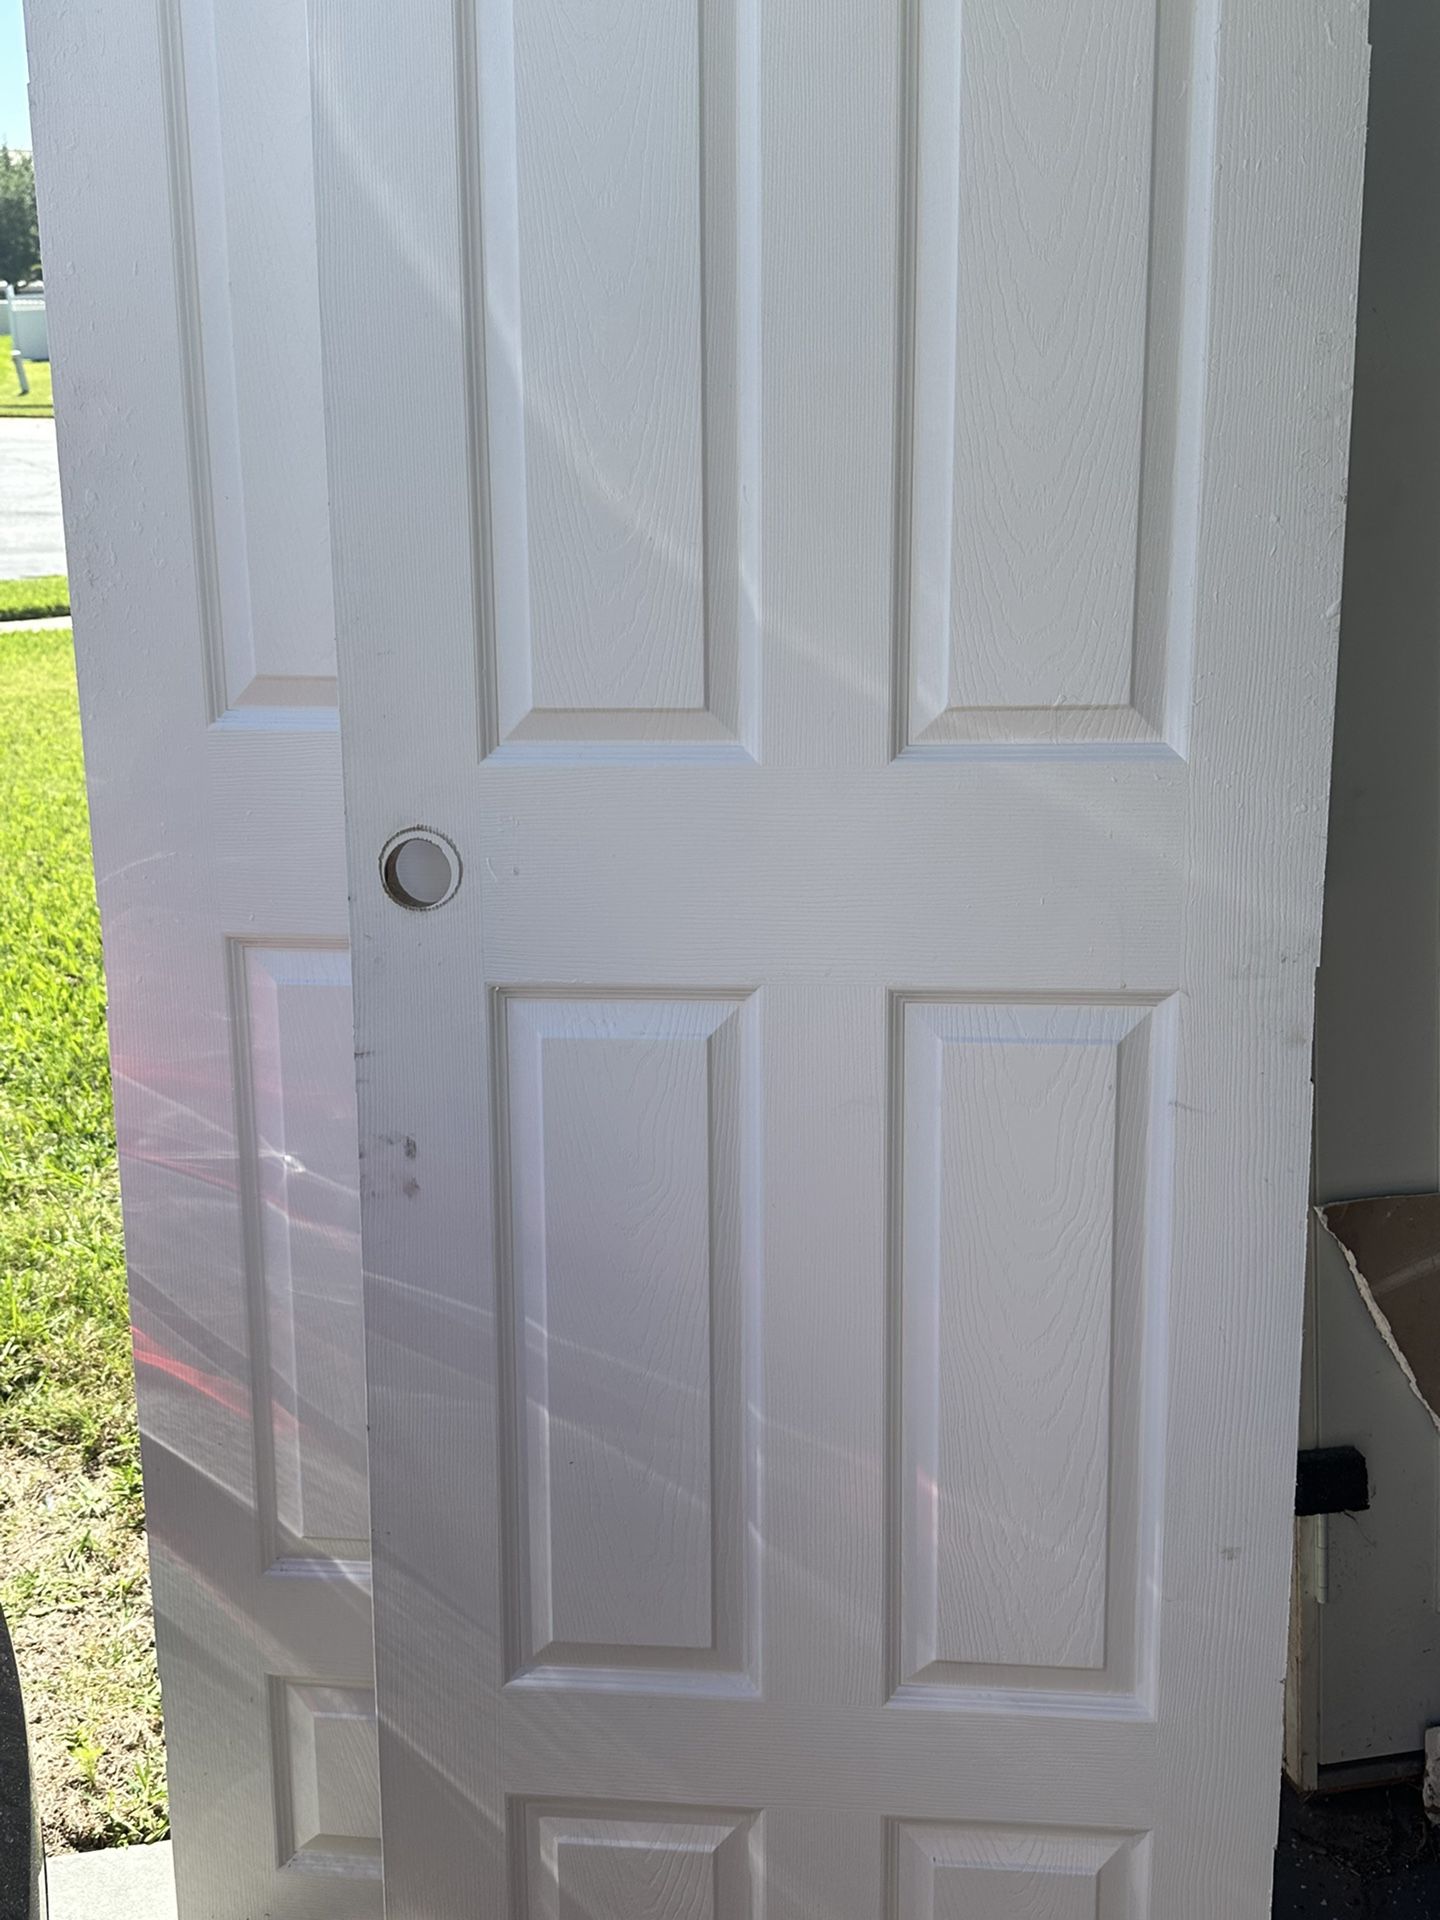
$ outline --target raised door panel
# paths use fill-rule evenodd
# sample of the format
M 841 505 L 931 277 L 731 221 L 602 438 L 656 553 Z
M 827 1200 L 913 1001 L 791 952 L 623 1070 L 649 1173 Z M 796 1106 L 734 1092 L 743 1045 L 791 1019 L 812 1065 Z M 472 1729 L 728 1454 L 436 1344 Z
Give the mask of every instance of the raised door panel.
M 380 1866 L 380 1804 L 373 1689 L 284 1680 L 271 1687 L 276 1756 L 279 1857 L 285 1868 L 309 1874 L 337 1874 L 378 1878 Z
M 908 0 L 906 349 L 901 395 L 900 750 L 948 753 L 980 743 L 1183 747 L 1186 552 L 1193 535 L 1193 451 L 1181 414 L 1198 376 L 1176 292 L 1182 270 L 1198 280 L 1205 264 L 1186 237 L 1184 159 L 1203 98 L 1192 98 L 1181 81 L 1189 25 L 1185 8 L 1157 8 L 1155 0 L 1083 0 L 1070 7 L 975 0 Z
M 518 1838 L 524 1857 L 523 1894 L 525 1920 L 755 1920 L 762 1909 L 753 1874 L 759 1863 L 759 1823 L 749 1814 L 674 1807 L 534 1803 L 517 1808 Z
M 246 1123 L 244 1192 L 251 1210 L 251 1268 L 259 1364 L 256 1405 L 267 1409 L 268 1431 L 261 1436 L 261 1521 L 270 1540 L 269 1558 L 364 1560 L 368 1557 L 364 1353 L 353 1079 L 347 1077 L 352 1025 L 349 954 L 333 948 L 237 946 L 233 951 L 243 990 L 236 1023 L 247 1044 L 248 1068 L 241 1089 Z
M 320 355 L 309 55 L 305 9 L 286 0 L 260 0 L 239 9 L 209 0 L 164 0 L 161 13 L 169 53 L 177 251 L 182 291 L 180 319 L 191 511 L 210 717 L 236 724 L 335 725 L 335 643 Z M 382 287 L 351 318 L 378 339 L 393 333 Z M 123 329 L 145 325 L 145 290 L 114 290 L 132 309 L 116 314 Z
M 482 442 L 486 595 L 482 668 L 490 748 L 565 755 L 596 750 L 746 754 L 754 747 L 755 297 L 750 205 L 755 77 L 749 40 L 755 0 L 705 0 L 697 6 L 658 8 L 632 0 L 576 8 L 560 0 L 481 0 L 476 10 L 480 219 L 471 279 L 483 310 L 483 399 L 474 427 Z
M 904 996 L 895 1003 L 896 1254 L 891 1293 L 898 1336 L 893 1395 L 893 1685 L 903 1693 L 984 1686 L 1080 1691 L 1092 1710 L 1140 1712 L 1148 1681 L 1158 1489 L 1145 1438 L 1160 1432 L 1160 1339 L 1167 1269 L 1172 1007 L 1141 1003 L 933 1000 Z
M 754 1586 L 747 1515 L 754 1488 L 746 1383 L 755 1278 L 755 1013 L 748 999 L 605 997 L 578 999 L 516 992 L 498 995 L 505 1301 L 514 1365 L 509 1437 L 517 1531 L 513 1554 L 512 1667 L 535 1680 L 584 1682 L 586 1669 L 635 1669 L 638 1683 L 707 1673 L 721 1686 L 748 1685 Z
M 895 1873 L 890 1920 L 1142 1920 L 1146 1847 L 1144 1836 L 1053 1830 L 897 1822 L 894 1832 Z

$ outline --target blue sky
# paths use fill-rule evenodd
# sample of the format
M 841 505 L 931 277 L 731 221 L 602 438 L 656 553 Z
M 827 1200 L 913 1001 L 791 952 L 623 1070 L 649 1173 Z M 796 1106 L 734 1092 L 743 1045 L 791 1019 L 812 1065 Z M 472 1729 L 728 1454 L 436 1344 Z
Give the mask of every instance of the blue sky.
M 31 144 L 28 105 L 26 88 L 27 74 L 21 0 L 0 0 L 0 143 L 28 148 Z

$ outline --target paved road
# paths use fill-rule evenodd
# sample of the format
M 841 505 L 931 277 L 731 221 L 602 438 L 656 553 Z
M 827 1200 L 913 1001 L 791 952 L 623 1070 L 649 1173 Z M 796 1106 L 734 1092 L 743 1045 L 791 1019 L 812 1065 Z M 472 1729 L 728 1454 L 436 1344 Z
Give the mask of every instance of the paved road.
M 0 419 L 0 579 L 66 573 L 66 568 L 54 420 Z

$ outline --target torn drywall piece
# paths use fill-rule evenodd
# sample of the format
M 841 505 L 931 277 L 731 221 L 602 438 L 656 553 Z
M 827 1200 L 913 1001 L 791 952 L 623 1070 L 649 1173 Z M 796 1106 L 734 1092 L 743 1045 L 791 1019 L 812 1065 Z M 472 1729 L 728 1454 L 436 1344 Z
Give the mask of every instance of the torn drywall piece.
M 1336 1202 L 1316 1209 L 1319 1220 L 1339 1246 L 1370 1315 L 1418 1398 L 1440 1430 L 1440 1227 L 1440 1193 L 1424 1193 Z

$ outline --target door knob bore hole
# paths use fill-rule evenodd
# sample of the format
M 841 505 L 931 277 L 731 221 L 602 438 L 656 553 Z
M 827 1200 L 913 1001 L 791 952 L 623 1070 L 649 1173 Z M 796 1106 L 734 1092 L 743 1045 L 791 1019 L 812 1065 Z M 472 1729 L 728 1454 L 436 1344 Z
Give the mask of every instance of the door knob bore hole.
M 461 878 L 461 863 L 456 849 L 445 837 L 427 829 L 413 828 L 393 837 L 381 852 L 380 870 L 385 891 L 395 903 L 412 911 L 428 911 L 445 904 L 454 894 Z

